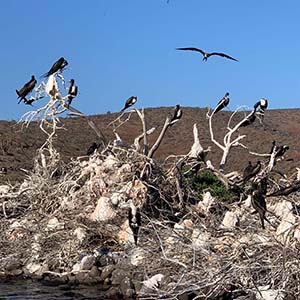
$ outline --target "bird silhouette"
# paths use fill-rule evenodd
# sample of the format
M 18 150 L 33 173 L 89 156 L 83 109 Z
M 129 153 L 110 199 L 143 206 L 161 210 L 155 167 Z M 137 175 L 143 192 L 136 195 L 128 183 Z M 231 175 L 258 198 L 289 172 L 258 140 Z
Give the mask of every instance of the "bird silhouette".
M 70 105 L 71 104 L 73 99 L 77 96 L 78 92 L 78 88 L 75 84 L 75 83 L 74 79 L 70 79 L 70 86 L 68 92 L 68 105 Z
M 229 93 L 227 92 L 224 96 L 218 103 L 214 111 L 214 113 L 216 113 L 223 109 L 224 108 L 228 105 L 230 100 L 229 97 Z
M 24 85 L 20 90 L 16 90 L 17 96 L 18 94 L 18 99 L 20 98 L 18 105 L 22 100 L 26 101 L 24 100 L 29 101 L 26 98 L 26 97 L 34 88 L 37 82 L 34 75 L 32 75 L 31 78 L 31 80 L 24 84 Z
M 128 209 L 128 214 L 129 226 L 131 229 L 133 233 L 135 245 L 137 245 L 138 237 L 139 227 L 140 229 L 141 223 L 141 215 L 139 210 L 137 208 L 135 215 L 133 213 L 132 207 Z
M 251 203 L 256 212 L 258 213 L 261 221 L 262 228 L 265 229 L 264 220 L 266 220 L 269 222 L 266 218 L 265 216 L 267 209 L 265 198 L 265 196 L 259 188 L 253 191 L 251 197 Z
M 176 48 L 176 50 L 180 50 L 195 51 L 201 53 L 203 56 L 203 61 L 207 61 L 207 59 L 211 56 L 215 55 L 227 58 L 228 59 L 235 60 L 233 61 L 238 61 L 238 60 L 224 53 L 218 52 L 216 52 L 208 53 L 198 48 L 192 47 L 186 47 L 182 48 Z
M 120 111 L 122 112 L 128 108 L 132 106 L 136 103 L 137 99 L 137 98 L 136 96 L 132 96 L 128 98 L 125 103 L 124 108 Z
M 65 57 L 62 57 L 58 59 L 52 66 L 48 72 L 41 76 L 41 77 L 45 78 L 48 77 L 53 74 L 59 71 L 61 72 L 68 64 L 68 62 L 63 58 Z
M 243 180 L 243 183 L 247 182 L 247 181 L 256 176 L 259 172 L 261 168 L 261 162 L 259 161 L 257 161 L 256 165 L 252 167 L 252 169 L 251 171 L 249 167 L 248 175 L 247 173 L 245 177 L 244 175 L 242 182 Z
M 170 126 L 174 125 L 182 116 L 183 113 L 181 108 L 180 105 L 177 104 L 175 107 L 173 116 L 171 120 L 170 121 Z

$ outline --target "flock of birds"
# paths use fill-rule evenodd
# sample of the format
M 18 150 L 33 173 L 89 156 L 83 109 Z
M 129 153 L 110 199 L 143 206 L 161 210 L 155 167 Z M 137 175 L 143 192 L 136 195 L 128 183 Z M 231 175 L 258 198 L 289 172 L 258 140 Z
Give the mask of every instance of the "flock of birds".
M 32 92 L 35 87 L 37 83 L 37 81 L 34 75 L 32 75 L 30 81 L 24 84 L 24 85 L 21 89 L 17 90 L 16 91 L 19 100 L 18 104 L 22 101 L 27 105 L 32 105 L 32 103 L 37 99 L 31 98 L 27 98 L 28 95 Z M 68 64 L 67 60 L 66 60 L 62 57 L 61 57 L 52 65 L 48 72 L 47 72 L 40 77 L 41 78 L 48 78 L 48 77 L 57 73 L 60 74 L 63 70 Z M 70 85 L 68 89 L 68 105 L 70 105 L 73 99 L 77 96 L 78 92 L 78 88 L 75 84 L 75 83 L 74 79 L 70 79 Z
M 252 205 L 259 214 L 263 229 L 264 227 L 264 219 L 270 223 L 265 216 L 266 210 L 267 212 L 265 199 L 266 189 L 262 182 L 256 183 L 252 182 Z M 263 98 L 256 102 L 250 114 L 244 119 L 240 125 L 240 127 L 246 127 L 254 122 L 257 114 L 264 116 L 264 113 L 268 106 L 268 100 Z M 21 100 L 27 105 L 31 105 L 35 98 L 27 98 L 38 82 L 33 74 L 31 78 L 21 89 L 16 90 L 20 104 Z M 257 161 L 255 165 L 249 162 L 243 173 L 243 178 L 238 183 L 244 184 L 256 176 L 260 171 L 262 167 L 261 161 Z M 239 61 L 238 60 L 222 52 L 214 52 L 210 53 L 206 52 L 201 49 L 193 47 L 186 47 L 182 48 L 176 48 L 176 50 L 187 51 L 194 51 L 203 54 L 203 61 L 207 61 L 208 58 L 212 56 L 218 56 L 235 61 Z M 48 72 L 47 72 L 39 78 L 46 78 L 57 73 L 58 77 L 69 63 L 62 56 L 52 65 Z M 129 213 L 129 225 L 134 233 L 135 244 L 137 240 L 138 229 L 141 222 L 139 213 L 132 215 L 132 211 L 130 208 Z M 287 145 L 279 146 L 273 141 L 272 147 L 270 154 L 275 153 L 274 158 L 275 156 L 274 165 L 277 159 L 283 156 L 289 148 Z M 75 84 L 74 79 L 71 79 L 67 97 L 68 101 L 67 105 L 71 104 L 73 99 L 78 95 L 78 88 Z M 212 113 L 215 114 L 227 107 L 230 101 L 228 91 L 221 100 L 217 104 Z M 179 104 L 177 104 L 174 109 L 173 115 L 170 121 L 170 127 L 174 124 L 182 117 L 183 113 Z M 130 96 L 125 102 L 124 107 L 120 110 L 123 112 L 134 105 L 137 101 L 137 96 Z M 87 151 L 87 155 L 93 154 L 98 147 L 97 143 L 93 143 Z

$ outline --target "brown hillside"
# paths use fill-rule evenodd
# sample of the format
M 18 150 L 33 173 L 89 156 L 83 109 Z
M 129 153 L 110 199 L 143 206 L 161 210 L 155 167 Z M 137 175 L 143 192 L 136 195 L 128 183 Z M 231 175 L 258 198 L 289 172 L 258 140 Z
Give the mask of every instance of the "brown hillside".
M 239 134 L 247 134 L 247 138 L 241 141 L 253 151 L 261 153 L 269 153 L 272 141 L 276 139 L 277 145 L 286 144 L 290 146 L 287 157 L 294 160 L 285 162 L 277 165 L 277 169 L 283 169 L 288 172 L 293 172 L 298 164 L 300 157 L 299 129 L 300 125 L 300 109 L 286 109 L 282 110 L 270 110 L 265 113 L 264 125 L 257 120 L 253 125 L 239 130 Z M 18 123 L 6 121 L 0 121 L 0 167 L 6 167 L 8 171 L 7 175 L 0 175 L 1 184 L 8 181 L 13 182 L 20 180 L 26 175 L 20 168 L 31 170 L 36 150 L 45 142 L 45 136 L 34 122 L 27 128 L 22 130 Z M 185 107 L 183 111 L 183 118 L 169 130 L 156 155 L 156 159 L 162 159 L 170 155 L 187 154 L 193 142 L 192 128 L 194 123 L 198 124 L 199 136 L 203 147 L 213 146 L 210 158 L 216 167 L 221 157 L 221 151 L 213 145 L 210 140 L 206 115 L 206 109 Z M 65 118 L 60 120 L 63 129 L 59 130 L 56 140 L 56 148 L 66 162 L 72 157 L 85 155 L 86 151 L 92 142 L 97 140 L 94 132 L 83 118 Z M 166 116 L 172 112 L 174 108 L 166 107 L 160 108 L 147 108 L 145 112 L 148 128 L 158 127 L 150 139 L 152 143 L 159 133 Z M 242 170 L 249 160 L 256 161 L 256 157 L 248 154 L 246 150 L 237 147 L 232 150 L 227 164 L 226 171 L 235 170 Z M 130 120 L 118 129 L 118 133 L 124 141 L 130 144 L 141 131 L 140 121 L 134 113 Z M 102 130 L 109 140 L 115 139 L 111 129 L 106 126 L 119 115 L 117 113 L 91 116 L 96 126 Z M 227 123 L 230 112 L 219 112 L 215 117 L 214 127 L 216 139 L 222 143 L 222 134 Z

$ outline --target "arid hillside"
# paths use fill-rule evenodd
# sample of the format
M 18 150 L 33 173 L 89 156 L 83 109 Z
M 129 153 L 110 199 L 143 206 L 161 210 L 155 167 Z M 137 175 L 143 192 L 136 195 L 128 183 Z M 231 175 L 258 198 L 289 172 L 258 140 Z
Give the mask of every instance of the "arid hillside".
M 300 109 L 284 109 L 280 110 L 270 110 L 266 111 L 263 124 L 256 120 L 254 124 L 239 130 L 238 134 L 244 134 L 248 136 L 241 142 L 253 152 L 264 153 L 269 153 L 273 139 L 278 145 L 287 144 L 291 147 L 286 156 L 287 161 L 280 164 L 277 168 L 289 173 L 294 172 L 300 159 L 300 144 L 299 139 L 300 117 Z M 1 183 L 9 181 L 13 184 L 16 180 L 20 180 L 27 174 L 22 169 L 31 170 L 36 150 L 45 142 L 45 136 L 36 123 L 32 123 L 28 128 L 21 129 L 21 125 L 11 121 L 0 121 L 0 167 L 6 167 L 8 172 L 0 177 Z M 221 154 L 220 150 L 211 142 L 206 116 L 207 108 L 198 108 L 184 107 L 183 116 L 181 120 L 168 130 L 167 134 L 155 156 L 159 161 L 170 155 L 182 155 L 188 152 L 193 142 L 193 124 L 197 123 L 201 143 L 204 148 L 212 145 L 212 150 L 209 157 L 217 167 Z M 95 133 L 88 125 L 85 118 L 62 118 L 60 124 L 61 128 L 56 138 L 56 148 L 66 162 L 73 157 L 84 156 L 90 145 L 97 140 Z M 173 111 L 173 107 L 162 107 L 160 108 L 149 108 L 145 110 L 147 128 L 156 127 L 155 131 L 150 138 L 151 144 L 155 141 L 164 123 L 165 117 Z M 231 151 L 225 171 L 236 170 L 241 171 L 250 159 L 255 162 L 258 158 L 249 154 L 247 150 L 237 146 Z M 132 144 L 135 137 L 142 132 L 140 119 L 133 113 L 130 119 L 116 130 L 125 143 Z M 97 127 L 101 129 L 108 140 L 112 141 L 115 137 L 111 126 L 107 127 L 110 122 L 117 118 L 119 114 L 112 113 L 103 115 L 95 115 L 90 117 Z M 216 139 L 221 143 L 231 112 L 221 111 L 214 118 L 214 131 Z M 242 113 L 236 115 L 234 120 L 238 120 Z

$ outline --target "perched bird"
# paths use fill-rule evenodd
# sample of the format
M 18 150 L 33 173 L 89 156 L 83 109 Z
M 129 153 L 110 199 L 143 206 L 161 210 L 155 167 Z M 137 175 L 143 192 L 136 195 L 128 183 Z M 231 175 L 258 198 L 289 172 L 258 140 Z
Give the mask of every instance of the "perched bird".
M 218 103 L 213 113 L 216 113 L 224 108 L 228 105 L 230 100 L 229 97 L 229 93 L 227 92 L 224 96 Z
M 93 154 L 94 154 L 94 152 L 98 149 L 100 145 L 95 142 L 91 143 L 93 144 L 88 148 L 86 155 L 90 155 L 89 156 Z
M 251 173 L 250 171 L 246 176 L 243 177 L 243 181 L 244 183 L 246 182 L 257 175 L 259 172 L 261 168 L 261 162 L 259 161 L 257 161 L 256 165 L 252 167 Z
M 31 78 L 31 80 L 24 84 L 24 85 L 20 90 L 16 90 L 17 96 L 18 94 L 18 100 L 20 97 L 18 104 L 23 100 L 27 100 L 26 97 L 34 88 L 37 82 L 34 75 L 32 75 Z
M 254 109 L 254 110 L 258 110 L 257 109 L 259 106 L 261 110 L 264 111 L 267 109 L 268 105 L 268 100 L 264 98 L 261 98 L 260 101 L 259 100 L 256 104 L 255 102 Z
M 217 55 L 223 57 L 236 61 L 239 61 L 234 58 L 224 53 L 214 52 L 210 53 L 206 53 L 206 52 L 200 49 L 193 47 L 187 47 L 185 48 L 176 48 L 176 50 L 182 50 L 195 51 L 200 52 L 203 56 L 203 61 L 207 61 L 208 58 L 213 55 Z
M 256 118 L 255 111 L 254 111 L 241 123 L 240 127 L 245 127 L 251 124 L 255 121 Z
M 251 161 L 249 161 L 247 167 L 244 169 L 243 174 L 243 178 L 247 177 L 252 171 L 254 167 L 255 166 L 253 166 Z
M 68 62 L 62 57 L 58 59 L 52 66 L 48 72 L 41 76 L 41 77 L 46 78 L 44 77 L 48 77 L 53 74 L 59 71 L 61 72 L 68 64 Z
M 174 125 L 182 116 L 183 113 L 181 108 L 180 105 L 177 104 L 175 107 L 173 116 L 171 120 L 170 121 L 170 126 Z
M 123 109 L 120 111 L 122 112 L 128 108 L 132 106 L 136 103 L 137 99 L 137 98 L 136 96 L 132 96 L 130 97 L 126 100 L 125 105 Z
M 78 92 L 78 87 L 75 85 L 74 80 L 75 79 L 70 79 L 70 86 L 68 92 L 68 105 L 70 105 L 71 104 L 73 99 L 77 96 Z
M 252 192 L 251 197 L 251 203 L 256 212 L 258 213 L 261 221 L 262 228 L 265 229 L 264 222 L 264 220 L 267 220 L 269 222 L 266 218 L 265 215 L 267 210 L 265 198 L 264 194 L 259 190 L 261 189 L 256 189 Z
M 137 245 L 139 228 L 140 228 L 141 224 L 141 215 L 139 210 L 137 209 L 133 209 L 133 207 L 130 207 L 128 210 L 128 214 L 129 226 L 131 229 L 133 233 L 135 245 Z
M 276 149 L 275 159 L 276 158 L 283 156 L 286 152 L 287 151 L 289 150 L 289 146 L 288 145 L 284 145 L 279 147 Z

